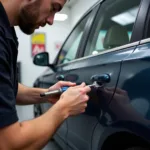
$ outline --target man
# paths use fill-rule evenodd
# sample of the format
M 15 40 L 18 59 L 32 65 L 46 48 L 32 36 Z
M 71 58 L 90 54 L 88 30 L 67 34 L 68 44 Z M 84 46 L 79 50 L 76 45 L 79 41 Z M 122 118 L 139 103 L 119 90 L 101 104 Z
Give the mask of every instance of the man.
M 49 140 L 53 135 L 64 120 L 70 116 L 79 114 L 85 111 L 87 104 L 88 98 L 87 94 L 91 89 L 83 83 L 77 87 L 75 83 L 67 82 L 59 82 L 54 85 L 48 89 L 33 88 L 29 88 L 17 83 L 16 67 L 18 42 L 16 36 L 13 26 L 18 25 L 23 32 L 27 34 L 32 34 L 37 27 L 41 26 L 45 26 L 46 22 L 47 23 L 52 26 L 55 13 L 61 10 L 67 0 L 0 0 L 0 150 L 40 150 L 46 145 Z M 55 103 L 52 108 L 48 110 L 45 114 L 37 118 L 32 120 L 19 123 L 16 113 L 15 105 L 16 103 L 22 105 L 40 103 L 42 102 L 50 102 Z M 56 89 L 63 86 L 72 86 L 58 98 L 54 97 L 44 98 L 40 98 L 40 93 Z

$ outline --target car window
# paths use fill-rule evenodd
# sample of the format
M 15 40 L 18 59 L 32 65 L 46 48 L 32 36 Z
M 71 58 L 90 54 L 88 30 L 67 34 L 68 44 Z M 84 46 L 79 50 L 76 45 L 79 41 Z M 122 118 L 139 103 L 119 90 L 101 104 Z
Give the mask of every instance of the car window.
M 105 50 L 111 49 L 120 46 L 124 45 L 129 43 L 131 38 L 132 34 L 133 27 L 138 13 L 139 7 L 141 0 L 130 0 L 132 1 L 124 0 L 115 0 L 117 1 L 111 0 L 107 0 L 101 5 L 100 9 L 96 18 L 96 23 L 95 23 L 93 28 L 91 31 L 91 35 L 88 41 L 88 42 L 84 55 L 85 56 L 93 55 Z
M 89 17 L 91 13 L 89 13 L 76 27 L 71 34 L 65 43 L 61 50 L 61 52 L 58 59 L 58 64 L 65 63 L 66 63 L 75 59 L 79 45 L 82 38 L 85 26 Z

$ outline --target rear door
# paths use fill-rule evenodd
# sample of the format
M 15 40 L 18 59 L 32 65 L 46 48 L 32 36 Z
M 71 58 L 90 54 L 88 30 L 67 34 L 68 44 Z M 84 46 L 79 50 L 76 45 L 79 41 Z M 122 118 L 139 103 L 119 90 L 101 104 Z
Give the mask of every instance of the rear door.
M 143 8 L 140 12 L 140 17 L 137 19 L 141 22 L 143 22 L 142 26 L 138 24 L 136 29 L 139 29 L 138 25 L 139 26 L 143 29 L 143 33 L 142 31 L 141 36 L 144 40 L 140 41 L 140 43 L 133 53 L 123 60 L 122 63 L 121 71 L 118 83 L 116 90 L 116 92 L 110 104 L 109 108 L 114 116 L 113 122 L 117 125 L 118 124 L 120 125 L 117 127 L 122 127 L 127 128 L 138 135 L 142 136 L 144 138 L 150 142 L 150 93 L 149 89 L 150 83 L 150 37 L 150 32 L 149 34 L 150 28 L 150 24 L 149 20 L 150 18 L 150 14 L 149 10 L 150 2 L 149 0 L 143 0 L 142 7 Z M 136 30 L 138 35 L 139 30 Z M 147 21 L 143 21 L 143 19 L 145 20 Z
M 121 61 L 132 53 L 136 47 L 139 43 L 138 42 L 130 44 L 133 28 L 138 12 L 140 0 L 134 0 L 129 2 L 125 0 L 108 0 L 103 2 L 99 6 L 99 10 L 93 23 L 92 27 L 85 44 L 84 51 L 80 51 L 79 56 L 84 57 L 73 61 L 64 62 L 62 66 L 62 74 L 65 73 L 65 80 L 70 80 L 75 82 L 79 84 L 83 82 L 83 81 L 87 84 L 92 84 L 91 77 L 98 75 L 104 82 L 100 84 L 104 87 L 114 87 L 114 89 L 108 97 L 104 97 L 103 93 L 97 93 L 93 90 L 90 94 L 90 98 L 86 112 L 77 116 L 67 118 L 68 130 L 67 140 L 68 142 L 69 150 L 76 149 L 83 150 L 90 150 L 93 136 L 93 132 L 99 120 L 101 123 L 101 133 L 104 126 L 110 121 L 104 113 L 106 109 L 114 94 L 116 85 L 117 85 L 121 67 Z M 122 22 L 117 18 L 124 13 L 133 13 L 132 20 L 128 21 L 123 20 Z M 97 142 L 95 146 L 97 146 L 99 138 Z M 110 80 L 106 79 L 110 78 Z

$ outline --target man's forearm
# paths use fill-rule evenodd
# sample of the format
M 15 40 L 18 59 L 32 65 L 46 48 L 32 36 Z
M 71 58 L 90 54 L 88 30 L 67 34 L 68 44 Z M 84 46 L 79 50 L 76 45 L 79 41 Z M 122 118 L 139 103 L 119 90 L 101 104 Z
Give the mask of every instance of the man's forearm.
M 24 122 L 22 123 L 16 123 L 6 128 L 7 132 L 6 133 L 4 129 L 2 134 L 2 132 L 1 131 L 1 135 L 3 134 L 0 139 L 0 149 L 19 150 L 19 149 L 26 150 L 26 149 L 31 150 L 40 150 L 46 145 L 49 140 L 53 135 L 61 124 L 68 116 L 67 112 L 63 111 L 62 108 L 55 104 L 50 110 L 43 115 L 33 120 Z M 5 140 L 5 139 L 9 139 L 10 140 Z M 7 137 L 8 135 L 9 137 L 9 138 Z
M 42 98 L 40 97 L 40 93 L 48 91 L 46 89 L 36 88 L 30 88 L 25 86 L 21 84 L 18 84 L 18 88 L 17 101 L 16 101 L 18 105 L 24 105 L 35 104 L 45 102 L 47 102 L 47 99 L 46 98 Z

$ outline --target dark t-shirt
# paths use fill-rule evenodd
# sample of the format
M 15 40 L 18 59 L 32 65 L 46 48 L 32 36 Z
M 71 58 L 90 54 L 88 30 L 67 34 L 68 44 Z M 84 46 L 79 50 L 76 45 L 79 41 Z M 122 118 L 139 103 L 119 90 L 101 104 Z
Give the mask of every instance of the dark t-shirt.
M 10 24 L 8 20 L 8 18 L 4 9 L 4 8 L 0 2 L 0 128 L 10 125 L 18 121 L 15 104 L 16 104 L 16 97 L 18 89 L 17 72 L 17 61 L 18 47 L 18 43 L 14 28 L 10 26 Z

